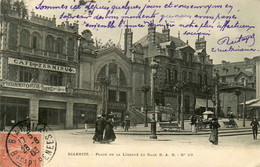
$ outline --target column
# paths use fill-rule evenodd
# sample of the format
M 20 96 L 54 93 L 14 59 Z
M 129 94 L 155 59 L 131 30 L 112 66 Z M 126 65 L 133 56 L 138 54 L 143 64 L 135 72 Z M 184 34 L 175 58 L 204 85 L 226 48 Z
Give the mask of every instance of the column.
M 66 129 L 70 129 L 73 128 L 73 102 L 69 101 L 66 103 Z
M 31 128 L 32 130 L 35 129 L 38 123 L 39 113 L 39 99 L 35 98 L 31 98 L 33 99 L 30 99 L 29 106 L 29 117 L 31 120 Z

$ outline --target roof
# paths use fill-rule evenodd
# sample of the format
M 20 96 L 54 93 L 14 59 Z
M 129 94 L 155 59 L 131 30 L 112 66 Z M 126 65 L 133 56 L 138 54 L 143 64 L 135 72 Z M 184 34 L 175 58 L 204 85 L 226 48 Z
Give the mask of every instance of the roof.
M 260 99 L 253 99 L 249 100 L 245 102 L 247 104 L 245 105 L 250 105 L 254 104 L 258 102 L 260 102 Z M 245 103 L 240 103 L 240 105 L 243 105 Z
M 180 39 L 176 37 L 170 36 L 170 41 L 173 41 L 174 42 L 176 47 L 180 47 L 186 45 L 186 43 Z M 158 32 L 155 32 L 155 44 L 165 43 L 164 42 L 163 34 Z M 148 34 L 133 44 L 135 45 L 139 43 L 143 46 L 143 47 L 148 46 L 149 42 L 148 41 Z
M 250 70 L 249 72 L 250 67 L 252 70 L 254 66 L 254 62 L 253 64 L 252 61 L 251 61 L 247 63 L 244 61 L 240 61 L 242 62 L 235 62 L 231 63 L 229 62 L 225 62 L 221 64 L 214 65 L 214 69 L 218 70 L 218 72 L 220 77 L 225 76 L 235 76 L 239 74 L 241 72 L 243 72 L 249 76 L 252 76 L 253 74 Z

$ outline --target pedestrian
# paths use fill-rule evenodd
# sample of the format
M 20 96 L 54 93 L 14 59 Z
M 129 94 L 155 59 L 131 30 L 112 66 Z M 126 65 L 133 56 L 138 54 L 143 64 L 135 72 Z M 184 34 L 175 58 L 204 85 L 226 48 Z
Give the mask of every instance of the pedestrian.
M 130 118 L 128 112 L 124 118 L 125 126 L 125 131 L 129 131 L 130 123 Z
M 220 124 L 218 122 L 218 118 L 213 118 L 212 121 L 211 126 L 210 124 L 211 134 L 209 140 L 211 142 L 213 143 L 211 144 L 218 145 L 218 129 L 220 126 Z
M 111 119 L 110 119 L 106 122 L 105 133 L 103 143 L 105 143 L 109 144 L 111 142 L 115 141 L 116 137 L 113 129 L 113 123 Z
M 256 140 L 257 138 L 258 131 L 259 123 L 255 117 L 254 117 L 250 124 L 252 127 L 253 135 L 253 139 Z
M 93 137 L 93 143 L 98 142 L 102 143 L 103 141 L 103 134 L 106 123 L 105 118 L 100 115 L 98 115 L 97 118 L 95 125 L 95 133 Z
M 192 133 L 196 133 L 196 123 L 197 119 L 195 115 L 192 115 L 191 120 L 191 125 Z

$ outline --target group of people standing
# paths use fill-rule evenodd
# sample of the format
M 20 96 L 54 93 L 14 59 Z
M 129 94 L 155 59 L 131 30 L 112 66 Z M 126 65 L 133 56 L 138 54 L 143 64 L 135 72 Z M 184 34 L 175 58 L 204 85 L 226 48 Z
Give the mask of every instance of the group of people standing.
M 106 143 L 109 144 L 111 142 L 115 141 L 116 137 L 113 128 L 113 123 L 112 118 L 106 118 L 106 115 L 103 114 L 102 116 L 100 115 L 97 116 L 97 119 L 95 123 L 95 133 L 93 137 L 93 143 L 98 142 L 102 143 Z M 105 135 L 104 133 L 105 130 Z M 104 138 L 103 136 L 104 134 Z

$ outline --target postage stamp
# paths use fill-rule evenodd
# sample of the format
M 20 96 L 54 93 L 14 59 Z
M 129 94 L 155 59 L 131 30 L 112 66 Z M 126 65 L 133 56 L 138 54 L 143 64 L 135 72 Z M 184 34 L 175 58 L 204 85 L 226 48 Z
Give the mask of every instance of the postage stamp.
M 42 167 L 49 163 L 55 155 L 57 147 L 57 143 L 51 129 L 47 126 L 44 128 L 36 129 L 33 131 L 27 131 L 26 126 L 28 121 L 26 120 L 19 122 L 13 126 L 9 132 L 5 132 L 1 133 L 1 152 L 0 167 L 11 167 L 15 166 L 22 167 Z

